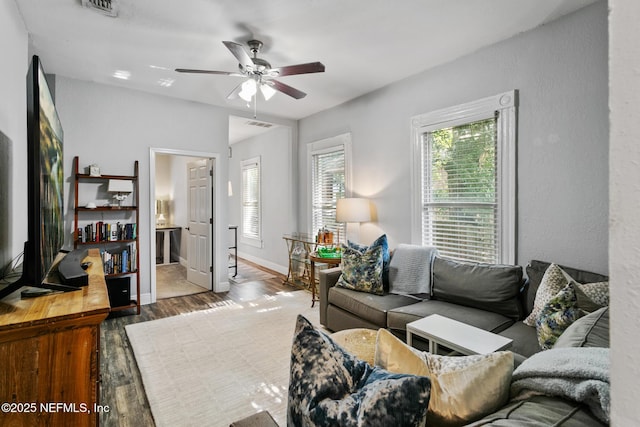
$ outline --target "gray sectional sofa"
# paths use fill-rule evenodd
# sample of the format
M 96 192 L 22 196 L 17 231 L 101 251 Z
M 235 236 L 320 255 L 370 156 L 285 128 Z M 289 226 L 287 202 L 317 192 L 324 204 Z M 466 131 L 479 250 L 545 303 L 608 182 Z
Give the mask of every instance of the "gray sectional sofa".
M 534 260 L 526 268 L 526 279 L 521 266 L 487 265 L 454 262 L 436 256 L 432 261 L 430 295 L 401 295 L 385 292 L 382 296 L 347 289 L 335 286 L 341 272 L 339 267 L 320 271 L 320 323 L 333 332 L 353 328 L 387 329 L 403 340 L 406 335 L 406 324 L 432 314 L 439 314 L 513 339 L 512 349 L 517 365 L 541 350 L 535 327 L 528 326 L 521 321 L 532 311 L 536 293 L 545 272 L 550 263 Z M 537 396 L 522 402 L 511 402 L 499 411 L 472 425 L 517 425 L 531 423 L 542 425 L 553 420 L 567 418 L 562 426 L 603 425 L 582 403 L 550 396 Z M 580 337 L 576 343 L 573 337 L 565 339 L 563 345 L 578 347 L 609 347 L 608 308 L 600 310 L 594 320 L 578 327 Z M 606 276 L 564 266 L 559 266 L 579 283 L 587 283 L 609 281 Z M 413 345 L 424 350 L 428 349 L 427 343 L 414 340 Z
M 399 295 L 386 292 L 383 296 L 334 287 L 341 273 L 340 267 L 321 271 L 319 287 L 320 299 L 320 323 L 330 330 L 335 331 L 353 328 L 388 329 L 401 338 L 405 337 L 407 323 L 433 314 L 439 314 L 512 339 L 513 343 L 511 349 L 520 360 L 540 351 L 535 328 L 521 322 L 532 310 L 536 292 L 549 263 L 535 260 L 526 267 L 527 277 L 525 281 L 521 266 L 471 264 L 455 262 L 435 256 L 432 266 L 432 291 L 430 296 Z M 607 281 L 607 276 L 567 267 L 560 266 L 579 283 Z M 417 347 L 426 350 L 427 345 L 418 341 Z

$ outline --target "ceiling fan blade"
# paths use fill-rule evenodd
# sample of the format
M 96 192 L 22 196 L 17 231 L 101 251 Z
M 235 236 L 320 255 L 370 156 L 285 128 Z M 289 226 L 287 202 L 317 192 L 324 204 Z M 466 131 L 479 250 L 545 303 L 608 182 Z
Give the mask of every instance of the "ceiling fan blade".
M 231 41 L 223 41 L 223 43 L 231 52 L 236 58 L 239 62 L 243 69 L 249 68 L 253 68 L 254 64 L 252 60 L 245 50 L 242 45 Z
M 218 75 L 222 75 L 235 76 L 244 77 L 244 74 L 236 72 L 230 72 L 220 71 L 208 70 L 188 69 L 179 68 L 175 69 L 176 72 L 185 73 L 211 74 Z
M 276 80 L 270 80 L 265 83 L 277 90 L 296 99 L 300 99 L 305 97 L 306 93 L 303 92 L 290 86 L 280 82 Z
M 281 76 L 296 75 L 301 74 L 323 72 L 325 71 L 325 66 L 320 62 L 314 62 L 310 63 L 300 64 L 294 65 L 275 68 L 269 70 L 278 73 L 274 75 Z

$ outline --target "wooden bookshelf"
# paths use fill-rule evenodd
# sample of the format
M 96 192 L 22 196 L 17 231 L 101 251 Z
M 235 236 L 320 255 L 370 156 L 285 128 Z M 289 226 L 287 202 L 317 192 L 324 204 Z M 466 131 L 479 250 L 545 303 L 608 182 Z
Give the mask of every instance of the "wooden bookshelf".
M 102 255 L 106 252 L 120 254 L 126 250 L 130 258 L 126 261 L 127 271 L 111 272 L 102 265 L 110 295 L 116 291 L 116 285 L 108 282 L 110 278 L 135 277 L 135 285 L 136 297 L 131 299 L 126 303 L 111 304 L 111 311 L 117 311 L 135 309 L 137 314 L 140 314 L 139 238 L 138 232 L 139 218 L 139 172 L 138 161 L 134 161 L 133 170 L 133 175 L 111 175 L 103 174 L 95 176 L 80 172 L 79 157 L 75 156 L 73 161 L 75 190 L 74 199 L 74 247 L 78 249 L 79 246 L 99 248 Z M 124 180 L 133 181 L 132 205 L 122 206 L 97 206 L 93 208 L 89 208 L 79 200 L 79 189 L 84 184 L 108 184 L 109 180 Z M 128 217 L 121 225 L 135 224 L 132 238 L 120 238 L 113 240 L 108 238 L 96 239 L 91 235 L 87 240 L 81 237 L 79 230 L 84 230 L 87 224 L 106 223 L 110 220 L 115 221 L 113 216 L 118 212 L 124 212 Z M 129 289 L 131 295 L 133 285 Z M 131 237 L 127 235 L 120 237 Z M 101 261 L 105 261 L 101 256 Z M 122 266 L 118 266 L 121 271 Z

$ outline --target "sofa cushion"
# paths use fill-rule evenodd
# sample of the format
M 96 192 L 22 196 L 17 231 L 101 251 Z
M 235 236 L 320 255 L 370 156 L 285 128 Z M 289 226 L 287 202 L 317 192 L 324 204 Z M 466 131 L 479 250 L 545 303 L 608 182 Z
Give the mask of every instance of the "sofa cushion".
M 375 361 L 376 365 L 392 372 L 408 374 L 430 376 L 432 385 L 426 425 L 447 426 L 459 426 L 479 418 L 496 410 L 507 402 L 509 395 L 509 388 L 514 365 L 512 353 L 507 351 L 497 352 L 484 355 L 462 356 L 451 357 L 435 355 L 413 349 L 394 336 L 388 330 L 380 329 L 378 333 L 376 344 Z
M 535 327 L 528 326 L 521 321 L 518 321 L 504 330 L 499 332 L 499 334 L 513 340 L 512 347 L 509 349 L 518 355 L 525 357 L 523 358 L 529 357 L 534 354 L 541 351 L 537 338 L 537 332 Z M 524 359 L 517 358 L 519 363 Z
M 398 295 L 390 294 L 378 295 L 360 292 L 338 287 L 331 287 L 328 293 L 328 303 L 366 320 L 381 328 L 387 327 L 387 312 L 392 309 L 419 302 L 419 300 L 409 296 Z
M 609 307 L 604 307 L 594 312 L 589 314 L 577 320 L 562 333 L 555 343 L 554 348 L 571 347 L 609 347 Z
M 386 425 L 403 426 L 423 426 L 426 415 L 430 392 L 430 381 L 428 377 L 392 373 L 380 368 L 374 367 L 346 352 L 329 337 L 317 329 L 304 317 L 298 316 L 292 346 L 288 395 L 287 424 L 293 426 L 327 425 L 354 426 Z
M 432 293 L 434 298 L 445 301 L 498 313 L 516 320 L 522 317 L 523 313 L 518 296 L 523 283 L 523 273 L 522 266 L 497 265 L 463 262 L 445 259 L 440 257 L 435 257 L 432 268 L 433 274 Z
M 546 261 L 532 260 L 526 268 L 526 272 L 528 280 L 524 290 L 523 299 L 525 312 L 530 313 L 533 308 L 536 293 L 545 272 L 551 263 Z M 604 282 L 609 280 L 607 276 L 570 267 L 560 265 L 558 266 L 579 283 L 583 283 Z
M 596 418 L 585 405 L 556 397 L 536 395 L 524 400 L 511 402 L 497 411 L 472 424 L 467 425 L 467 427 L 479 427 L 498 426 L 502 427 L 513 426 L 549 426 L 578 427 L 603 426 L 607 425 Z
M 510 326 L 514 321 L 503 315 L 474 308 L 461 306 L 456 304 L 435 300 L 429 300 L 406 306 L 395 308 L 389 311 L 387 315 L 387 327 L 392 330 L 402 331 L 406 331 L 406 324 L 432 314 L 437 314 L 492 332 L 498 332 Z
M 384 293 L 382 279 L 383 260 L 382 253 L 382 248 L 379 246 L 368 249 L 363 252 L 344 246 L 343 247 L 341 265 L 342 273 L 337 282 L 336 286 L 363 292 L 366 292 L 381 295 Z

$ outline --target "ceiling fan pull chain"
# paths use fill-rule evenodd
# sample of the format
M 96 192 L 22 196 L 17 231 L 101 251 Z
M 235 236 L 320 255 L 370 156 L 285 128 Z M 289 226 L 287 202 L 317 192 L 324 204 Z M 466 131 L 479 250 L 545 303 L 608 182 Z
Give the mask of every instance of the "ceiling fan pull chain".
M 257 117 L 257 104 L 258 94 L 256 91 L 256 94 L 254 96 L 254 114 L 253 116 L 255 120 Z

